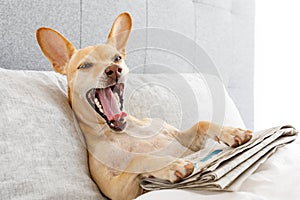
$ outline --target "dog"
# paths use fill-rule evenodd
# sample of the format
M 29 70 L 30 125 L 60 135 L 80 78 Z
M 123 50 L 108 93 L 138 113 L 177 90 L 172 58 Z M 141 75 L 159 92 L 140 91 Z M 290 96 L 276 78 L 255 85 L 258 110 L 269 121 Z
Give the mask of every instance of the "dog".
M 123 109 L 125 78 L 129 70 L 125 63 L 126 47 L 132 27 L 132 19 L 130 14 L 126 12 L 117 16 L 113 24 L 105 44 L 96 45 L 77 50 L 71 42 L 58 32 L 50 28 L 42 27 L 37 30 L 36 37 L 41 50 L 45 56 L 52 64 L 54 71 L 67 76 L 68 90 L 68 100 L 74 112 L 81 130 L 84 136 L 88 151 L 89 165 L 91 176 L 103 194 L 111 199 L 133 199 L 145 192 L 139 185 L 141 179 L 145 177 L 154 177 L 167 180 L 171 182 L 177 182 L 193 173 L 194 165 L 190 161 L 182 159 L 183 155 L 187 155 L 202 149 L 207 137 L 232 147 L 236 147 L 250 140 L 252 135 L 250 130 L 217 125 L 206 121 L 200 121 L 186 131 L 182 131 L 164 122 L 159 129 L 154 130 L 145 128 L 155 126 L 154 119 L 138 119 L 127 114 Z M 132 132 L 137 133 L 140 137 L 132 136 Z

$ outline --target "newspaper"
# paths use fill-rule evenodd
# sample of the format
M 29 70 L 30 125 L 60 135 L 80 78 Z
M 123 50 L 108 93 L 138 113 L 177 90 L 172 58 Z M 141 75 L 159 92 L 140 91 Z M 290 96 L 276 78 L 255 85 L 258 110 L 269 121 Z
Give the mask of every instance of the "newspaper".
M 166 180 L 151 177 L 143 179 L 139 185 L 146 190 L 153 190 L 177 188 L 197 188 L 205 190 L 237 191 L 241 185 L 246 179 L 249 176 L 280 147 L 292 142 L 296 139 L 298 132 L 293 126 L 280 126 L 253 133 L 252 139 L 248 142 L 236 148 L 228 147 L 224 145 L 213 145 L 214 149 L 209 149 L 203 157 L 203 150 L 205 153 L 205 149 L 188 156 L 185 159 L 192 161 L 195 167 L 193 174 L 178 183 L 172 183 Z

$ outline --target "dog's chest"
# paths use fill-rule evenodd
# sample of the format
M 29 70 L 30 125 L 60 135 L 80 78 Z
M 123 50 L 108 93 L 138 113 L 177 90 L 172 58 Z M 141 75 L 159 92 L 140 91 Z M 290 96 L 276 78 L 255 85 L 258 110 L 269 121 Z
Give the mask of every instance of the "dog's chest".
M 173 127 L 160 120 L 150 119 L 149 120 L 140 124 L 135 122 L 130 124 L 130 121 L 125 133 L 117 134 L 110 135 L 110 141 L 114 143 L 117 147 L 122 149 L 128 152 L 137 153 L 141 153 L 165 155 L 172 155 L 177 154 L 178 151 L 182 152 L 182 146 L 174 137 L 174 133 L 178 130 Z
M 150 137 L 139 137 L 131 135 L 129 135 L 125 133 L 125 134 L 116 135 L 112 137 L 110 137 L 110 142 L 115 145 L 114 146 L 123 150 L 127 152 L 138 153 L 149 153 L 153 152 L 160 151 L 168 147 L 172 142 L 176 142 L 175 139 L 168 136 L 164 134 L 160 134 Z
M 187 152 L 187 148 L 182 146 L 173 136 L 175 129 L 166 125 L 167 126 L 162 126 L 158 129 L 153 129 L 146 131 L 144 123 L 138 130 L 136 125 L 134 129 L 130 129 L 130 125 L 126 132 L 120 133 L 115 132 L 107 131 L 102 136 L 97 139 L 97 141 L 93 140 L 93 145 L 90 146 L 92 154 L 99 160 L 103 163 L 107 164 L 110 168 L 118 170 L 116 171 L 121 171 L 126 168 L 135 157 L 146 156 L 165 156 L 180 157 Z

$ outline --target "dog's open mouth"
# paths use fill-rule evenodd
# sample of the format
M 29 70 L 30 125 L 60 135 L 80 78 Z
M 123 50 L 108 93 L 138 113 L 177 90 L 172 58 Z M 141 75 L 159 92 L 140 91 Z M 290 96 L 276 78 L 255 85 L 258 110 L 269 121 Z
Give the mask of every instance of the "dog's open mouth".
M 121 131 L 125 129 L 126 125 L 125 117 L 127 116 L 126 112 L 123 112 L 123 100 L 124 84 L 122 83 L 117 83 L 117 84 L 110 86 L 106 88 L 94 88 L 89 90 L 86 95 L 87 99 L 90 104 L 101 117 L 106 120 L 106 122 L 110 128 L 116 131 Z

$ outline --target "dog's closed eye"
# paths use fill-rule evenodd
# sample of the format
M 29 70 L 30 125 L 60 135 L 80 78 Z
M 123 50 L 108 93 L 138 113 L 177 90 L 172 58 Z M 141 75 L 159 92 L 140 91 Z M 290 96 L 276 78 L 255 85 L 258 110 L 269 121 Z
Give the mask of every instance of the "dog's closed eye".
M 85 63 L 81 65 L 76 69 L 86 69 L 91 67 L 94 65 L 91 63 Z

